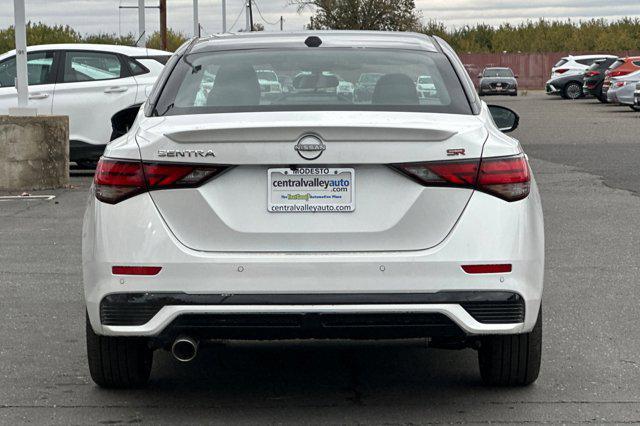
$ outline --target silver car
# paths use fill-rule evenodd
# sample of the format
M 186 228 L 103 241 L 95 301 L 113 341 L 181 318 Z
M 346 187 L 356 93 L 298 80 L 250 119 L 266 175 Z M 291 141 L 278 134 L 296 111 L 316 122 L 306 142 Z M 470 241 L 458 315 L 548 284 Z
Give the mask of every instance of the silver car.
M 637 85 L 640 81 L 640 71 L 637 71 L 628 75 L 620 77 L 616 77 L 611 80 L 611 85 L 607 95 L 608 102 L 613 103 L 617 103 L 628 106 L 635 110 L 640 110 L 640 107 L 635 105 L 635 94 Z

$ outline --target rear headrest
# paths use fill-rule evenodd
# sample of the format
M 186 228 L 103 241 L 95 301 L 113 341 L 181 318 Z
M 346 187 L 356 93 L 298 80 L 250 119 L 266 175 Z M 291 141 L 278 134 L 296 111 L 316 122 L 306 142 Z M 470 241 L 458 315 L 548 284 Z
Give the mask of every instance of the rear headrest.
M 257 75 L 253 67 L 249 65 L 223 65 L 219 69 L 212 89 L 207 99 L 207 105 L 212 106 L 247 106 L 258 105 L 260 100 L 260 89 Z
M 381 77 L 376 84 L 372 97 L 372 104 L 395 105 L 419 105 L 419 98 L 415 84 L 409 76 L 401 73 L 394 74 L 387 74 Z

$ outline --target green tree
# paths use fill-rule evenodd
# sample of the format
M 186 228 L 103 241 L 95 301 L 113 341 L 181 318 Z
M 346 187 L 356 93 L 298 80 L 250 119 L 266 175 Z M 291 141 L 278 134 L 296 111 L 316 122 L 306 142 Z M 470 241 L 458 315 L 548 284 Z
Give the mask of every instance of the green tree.
M 310 18 L 309 29 L 367 30 L 412 31 L 420 28 L 420 15 L 415 9 L 415 0 L 291 0 L 291 4 L 297 5 L 299 13 L 310 8 L 315 14 Z
M 178 32 L 171 29 L 167 29 L 167 43 L 168 45 L 167 50 L 173 52 L 185 42 L 189 39 L 187 36 L 181 32 Z M 148 38 L 146 43 L 147 47 L 155 49 L 162 49 L 162 43 L 160 33 L 159 31 L 156 31 Z
M 106 44 L 125 45 L 131 46 L 135 45 L 136 37 L 131 33 L 123 36 L 119 36 L 115 34 L 104 33 L 88 34 L 82 38 L 82 42 L 85 43 Z

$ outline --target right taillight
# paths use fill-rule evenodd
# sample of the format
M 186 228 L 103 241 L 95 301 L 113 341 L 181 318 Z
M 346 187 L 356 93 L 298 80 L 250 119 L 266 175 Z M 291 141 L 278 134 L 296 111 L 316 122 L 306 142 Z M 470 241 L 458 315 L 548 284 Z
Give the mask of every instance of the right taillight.
M 516 201 L 527 197 L 530 191 L 530 172 L 527 160 L 523 153 L 515 157 L 492 158 L 486 158 L 481 160 L 481 164 L 477 182 L 477 189 L 484 192 L 491 194 L 508 201 Z
M 593 77 L 601 74 L 597 71 L 589 71 L 585 73 L 586 78 L 587 77 Z
M 471 188 L 490 194 L 510 202 L 526 198 L 530 191 L 530 175 L 529 166 L 524 153 L 516 156 L 487 158 L 474 160 L 410 163 L 394 164 L 393 167 L 425 186 L 441 186 Z
M 562 69 L 557 69 L 554 71 L 558 74 L 563 74 L 570 70 L 567 68 L 560 68 Z
M 96 198 L 105 203 L 114 204 L 141 193 L 153 190 L 196 187 L 204 183 L 229 168 L 228 166 L 200 165 L 173 163 L 149 163 L 136 161 L 101 158 L 98 163 L 94 177 L 94 185 Z

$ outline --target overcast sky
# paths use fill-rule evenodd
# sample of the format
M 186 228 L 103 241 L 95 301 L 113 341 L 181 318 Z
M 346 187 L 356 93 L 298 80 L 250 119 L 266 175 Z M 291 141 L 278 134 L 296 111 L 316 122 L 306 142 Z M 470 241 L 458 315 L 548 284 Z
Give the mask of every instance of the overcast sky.
M 627 16 L 640 18 L 640 0 L 415 0 L 424 20 L 434 19 L 443 22 L 449 27 L 480 23 L 495 24 L 507 21 L 515 24 L 528 19 L 588 19 L 596 17 L 615 19 Z M 137 32 L 137 10 L 119 9 L 119 5 L 137 5 L 137 0 L 25 0 L 27 20 L 40 21 L 50 24 L 68 24 L 82 33 L 108 32 L 125 34 Z M 283 15 L 285 30 L 299 30 L 309 21 L 310 11 L 298 15 L 295 7 L 289 5 L 289 0 L 255 0 L 264 17 L 269 23 L 276 23 Z M 168 25 L 189 35 L 192 31 L 192 0 L 168 0 Z M 219 32 L 221 28 L 221 0 L 199 0 L 199 15 L 204 34 Z M 228 27 L 239 17 L 234 30 L 244 26 L 244 16 L 239 15 L 243 8 L 244 0 L 227 0 Z M 12 1 L 2 0 L 3 5 L 0 9 L 0 29 L 13 24 Z M 158 10 L 148 8 L 146 16 L 148 33 L 158 29 Z M 278 30 L 279 26 L 265 24 L 266 30 Z M 254 21 L 264 23 L 258 13 L 254 12 Z M 146 0 L 146 5 L 157 5 L 157 0 Z

